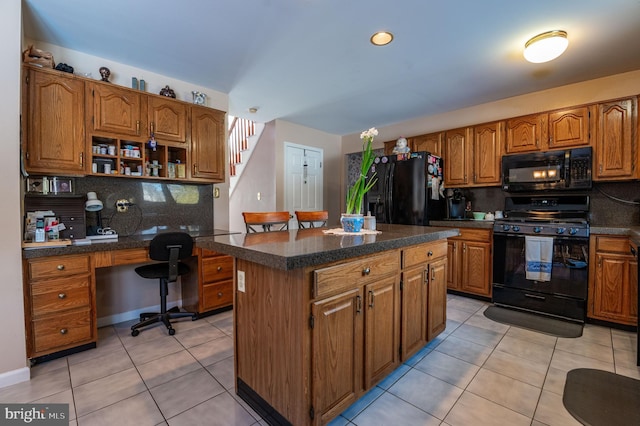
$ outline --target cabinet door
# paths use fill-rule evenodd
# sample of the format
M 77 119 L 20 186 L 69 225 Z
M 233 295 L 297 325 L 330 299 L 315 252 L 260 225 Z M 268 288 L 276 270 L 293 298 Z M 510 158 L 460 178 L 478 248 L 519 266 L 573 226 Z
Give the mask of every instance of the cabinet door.
M 597 267 L 596 271 L 594 300 L 593 311 L 595 317 L 602 319 L 618 322 L 625 324 L 631 324 L 631 319 L 630 304 L 637 301 L 630 302 L 630 287 L 629 278 L 631 277 L 629 256 L 606 253 L 606 254 L 596 254 L 596 262 Z
M 439 132 L 430 134 L 417 136 L 409 139 L 410 146 L 412 151 L 424 151 L 429 152 L 437 156 L 442 156 L 443 151 L 442 148 L 444 142 L 445 136 L 445 132 Z
M 389 374 L 399 364 L 400 296 L 398 279 L 396 275 L 365 286 L 365 373 L 365 388 L 369 388 Z
M 225 177 L 225 172 L 224 155 L 225 151 L 224 122 L 224 112 L 219 111 L 204 107 L 191 106 L 192 128 L 191 134 L 192 152 L 192 177 L 197 178 L 203 178 L 218 182 L 223 182 Z
M 145 136 L 147 132 L 145 124 L 142 120 L 143 114 L 143 96 L 140 92 L 128 89 L 115 87 L 105 84 L 89 84 L 90 92 L 89 99 L 92 107 L 89 108 L 93 131 L 106 132 L 121 135 Z
M 462 270 L 462 277 L 460 287 L 462 291 L 484 296 L 491 296 L 490 270 L 491 266 L 490 256 L 491 244 L 472 241 L 463 241 L 462 244 L 461 266 Z
M 164 99 L 150 96 L 148 106 L 148 118 L 150 125 L 150 129 L 158 140 L 165 140 L 186 143 L 187 113 L 187 105 L 172 99 Z
M 549 113 L 549 149 L 559 149 L 569 147 L 574 147 L 587 146 L 590 144 L 589 133 L 589 110 L 587 106 Z
M 547 126 L 548 114 L 537 114 L 527 116 L 519 117 L 507 120 L 506 127 L 506 154 L 536 151 L 546 148 L 547 130 Z
M 427 327 L 426 306 L 427 300 L 426 285 L 426 270 L 424 264 L 405 271 L 402 273 L 402 319 L 401 317 L 402 360 L 405 360 L 416 352 L 427 343 Z
M 458 240 L 448 239 L 447 244 L 447 272 L 446 276 L 448 289 L 456 290 L 460 290 L 459 279 L 459 255 L 458 248 L 462 243 Z
M 474 127 L 474 133 L 473 154 L 474 164 L 473 183 L 485 185 L 501 185 L 501 165 L 502 147 L 504 143 L 504 122 L 496 122 L 477 126 Z
M 441 258 L 430 263 L 429 268 L 427 307 L 427 329 L 428 327 L 427 340 L 431 340 L 440 333 L 446 329 L 446 310 L 447 288 L 447 262 L 446 258 Z
M 462 128 L 446 132 L 444 163 L 445 167 L 444 179 L 446 187 L 454 187 L 468 184 L 468 177 L 470 166 L 471 157 L 470 152 L 470 146 L 472 135 L 472 128 Z
M 634 177 L 634 159 L 633 154 L 636 135 L 636 102 L 635 98 L 599 104 L 597 110 L 596 150 L 595 162 L 597 169 L 594 176 L 594 180 L 612 180 L 629 179 Z
M 30 70 L 27 86 L 28 94 L 28 115 L 23 118 L 29 122 L 26 137 L 26 160 L 25 164 L 27 171 L 37 173 L 70 175 L 77 174 L 84 174 L 84 82 L 77 79 Z
M 363 335 L 362 330 L 362 299 L 360 289 L 354 289 L 336 296 L 319 301 L 312 304 L 312 313 L 314 320 L 312 331 L 312 351 L 311 349 L 313 379 L 312 386 L 312 397 L 314 410 L 324 424 L 356 400 L 359 393 L 362 389 L 362 373 L 363 369 L 362 358 Z

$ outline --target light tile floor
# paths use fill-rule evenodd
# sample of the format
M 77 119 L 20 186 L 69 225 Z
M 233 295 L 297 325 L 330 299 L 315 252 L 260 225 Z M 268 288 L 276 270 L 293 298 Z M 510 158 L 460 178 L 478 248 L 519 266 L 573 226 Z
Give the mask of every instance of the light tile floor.
M 635 333 L 586 324 L 582 337 L 575 339 L 558 338 L 496 323 L 483 316 L 488 303 L 454 295 L 448 295 L 447 328 L 443 333 L 334 420 L 331 425 L 533 425 L 580 425 L 563 407 L 562 396 L 566 371 L 581 367 L 602 369 L 640 379 L 640 368 L 635 366 L 636 342 Z M 232 312 L 226 312 L 193 322 L 189 320 L 175 321 L 176 336 L 168 336 L 163 325 L 145 329 L 135 338 L 129 334 L 133 321 L 99 329 L 98 348 L 33 366 L 31 381 L 0 389 L 0 402 L 69 403 L 71 425 L 265 425 L 264 421 L 234 393 L 232 325 Z

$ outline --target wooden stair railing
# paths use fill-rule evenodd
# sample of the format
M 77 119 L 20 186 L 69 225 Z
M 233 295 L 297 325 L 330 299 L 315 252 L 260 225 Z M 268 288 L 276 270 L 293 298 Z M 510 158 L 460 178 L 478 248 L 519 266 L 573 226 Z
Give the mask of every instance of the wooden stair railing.
M 248 138 L 255 134 L 255 121 L 234 117 L 229 127 L 229 170 L 230 176 L 236 176 L 236 166 L 242 162 L 242 157 L 241 152 L 248 148 Z

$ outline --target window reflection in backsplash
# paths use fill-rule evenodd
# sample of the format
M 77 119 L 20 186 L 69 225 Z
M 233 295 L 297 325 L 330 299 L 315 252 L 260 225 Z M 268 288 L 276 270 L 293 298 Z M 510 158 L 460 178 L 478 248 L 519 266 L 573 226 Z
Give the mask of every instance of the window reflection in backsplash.
M 193 232 L 206 232 L 214 229 L 213 204 L 213 184 L 193 184 L 173 182 L 149 181 L 137 179 L 100 177 L 76 178 L 75 193 L 81 195 L 93 190 L 104 205 L 102 213 L 103 225 L 115 229 L 121 236 L 146 234 L 174 230 L 187 230 Z M 116 212 L 116 201 L 120 199 L 131 200 L 133 204 L 126 213 Z M 91 221 L 94 215 L 87 215 L 87 220 Z

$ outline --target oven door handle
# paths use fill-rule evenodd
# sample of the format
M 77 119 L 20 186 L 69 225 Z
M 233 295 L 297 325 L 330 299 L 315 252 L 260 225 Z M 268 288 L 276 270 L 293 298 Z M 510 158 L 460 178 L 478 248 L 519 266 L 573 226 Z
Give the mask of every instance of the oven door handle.
M 524 296 L 527 297 L 540 300 L 545 300 L 547 299 L 543 296 L 536 295 L 532 294 L 525 293 Z

